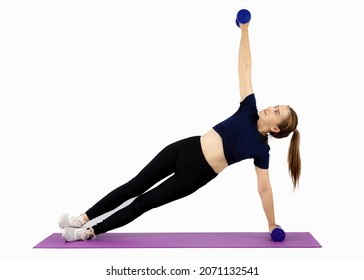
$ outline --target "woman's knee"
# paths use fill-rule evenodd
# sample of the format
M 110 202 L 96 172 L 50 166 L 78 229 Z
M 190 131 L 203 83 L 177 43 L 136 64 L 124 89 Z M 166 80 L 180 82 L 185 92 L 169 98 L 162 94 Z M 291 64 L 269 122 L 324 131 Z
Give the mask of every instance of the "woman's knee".
M 134 211 L 141 214 L 152 209 L 153 208 L 155 208 L 153 201 L 147 199 L 142 195 L 141 195 L 134 200 L 130 206 L 132 207 Z

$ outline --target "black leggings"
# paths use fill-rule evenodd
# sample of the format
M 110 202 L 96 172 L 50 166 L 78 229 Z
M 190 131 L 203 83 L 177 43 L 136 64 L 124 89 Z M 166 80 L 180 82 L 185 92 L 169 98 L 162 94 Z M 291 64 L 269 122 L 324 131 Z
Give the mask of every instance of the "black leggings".
M 199 136 L 194 136 L 171 144 L 165 148 L 134 178 L 127 183 L 117 188 L 104 197 L 85 213 L 91 220 L 116 208 L 129 199 L 137 197 L 131 204 L 116 212 L 106 219 L 93 227 L 95 234 L 100 234 L 125 225 L 129 223 L 147 211 L 160 206 L 184 197 L 191 194 L 217 176 L 217 175 L 207 162 L 202 152 Z M 174 174 L 154 188 L 148 191 L 153 185 L 172 174 Z

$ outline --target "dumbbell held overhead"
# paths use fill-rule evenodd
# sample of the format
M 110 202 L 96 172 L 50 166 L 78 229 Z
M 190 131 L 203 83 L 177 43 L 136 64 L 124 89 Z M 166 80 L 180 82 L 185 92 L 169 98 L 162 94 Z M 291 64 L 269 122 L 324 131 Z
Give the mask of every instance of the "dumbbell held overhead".
M 240 24 L 246 24 L 250 22 L 251 17 L 251 13 L 246 9 L 242 9 L 237 13 L 236 24 L 240 29 Z

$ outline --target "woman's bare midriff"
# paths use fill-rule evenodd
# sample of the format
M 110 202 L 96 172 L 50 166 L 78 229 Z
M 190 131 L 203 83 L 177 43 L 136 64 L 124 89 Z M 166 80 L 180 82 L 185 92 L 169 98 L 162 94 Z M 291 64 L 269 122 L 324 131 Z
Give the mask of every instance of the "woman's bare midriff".
M 216 173 L 219 173 L 225 169 L 228 165 L 224 153 L 222 140 L 219 134 L 213 129 L 209 131 L 201 137 L 201 144 L 202 150 L 206 160 Z

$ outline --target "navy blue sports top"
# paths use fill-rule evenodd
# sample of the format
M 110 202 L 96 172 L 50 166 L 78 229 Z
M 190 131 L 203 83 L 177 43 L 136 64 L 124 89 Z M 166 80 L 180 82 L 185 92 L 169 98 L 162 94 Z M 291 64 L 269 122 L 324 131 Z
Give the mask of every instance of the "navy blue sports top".
M 260 134 L 257 128 L 257 121 L 259 117 L 254 94 L 250 94 L 240 103 L 240 107 L 232 116 L 212 128 L 219 134 L 222 139 L 225 157 L 229 165 L 233 164 L 242 160 L 250 158 L 254 158 L 254 165 L 263 169 L 268 169 L 269 165 L 269 152 L 270 148 L 267 142 L 268 139 Z

